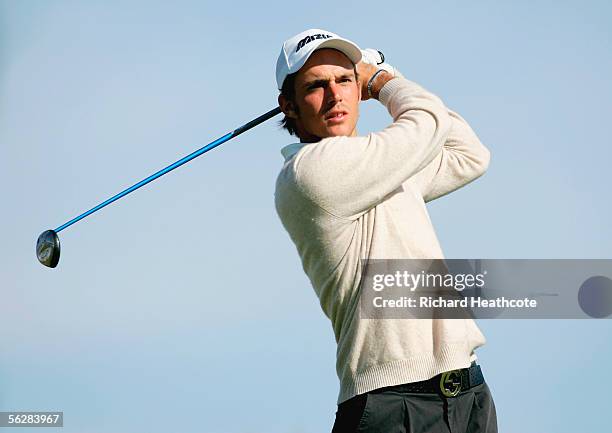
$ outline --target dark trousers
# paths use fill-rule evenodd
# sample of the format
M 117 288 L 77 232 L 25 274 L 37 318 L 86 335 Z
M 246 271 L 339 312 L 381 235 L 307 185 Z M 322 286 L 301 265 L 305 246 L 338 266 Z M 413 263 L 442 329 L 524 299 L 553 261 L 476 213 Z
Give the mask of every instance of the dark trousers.
M 338 409 L 332 433 L 484 433 L 497 433 L 497 420 L 495 406 L 488 386 L 485 382 L 468 390 L 462 391 L 454 397 L 446 397 L 439 393 L 421 393 L 405 392 L 401 385 L 382 388 L 356 396 L 338 405 Z

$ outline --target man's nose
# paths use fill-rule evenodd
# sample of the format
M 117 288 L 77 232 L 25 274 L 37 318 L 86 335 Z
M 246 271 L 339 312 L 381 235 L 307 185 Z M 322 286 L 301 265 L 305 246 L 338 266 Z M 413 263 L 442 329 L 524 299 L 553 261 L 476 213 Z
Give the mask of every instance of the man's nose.
M 327 88 L 327 101 L 330 102 L 334 102 L 336 103 L 342 100 L 341 86 L 333 81 L 330 81 L 330 82 Z

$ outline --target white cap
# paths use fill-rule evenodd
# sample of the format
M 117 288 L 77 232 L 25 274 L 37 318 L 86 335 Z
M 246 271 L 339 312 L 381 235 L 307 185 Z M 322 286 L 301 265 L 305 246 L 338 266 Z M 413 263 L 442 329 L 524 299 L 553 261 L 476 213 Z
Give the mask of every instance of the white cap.
M 332 48 L 340 51 L 346 55 L 352 62 L 356 64 L 361 60 L 362 56 L 360 48 L 354 43 L 331 32 L 319 29 L 309 29 L 294 36 L 284 42 L 276 66 L 276 77 L 278 88 L 280 91 L 287 75 L 297 72 L 306 62 L 310 56 L 315 50 L 323 48 Z

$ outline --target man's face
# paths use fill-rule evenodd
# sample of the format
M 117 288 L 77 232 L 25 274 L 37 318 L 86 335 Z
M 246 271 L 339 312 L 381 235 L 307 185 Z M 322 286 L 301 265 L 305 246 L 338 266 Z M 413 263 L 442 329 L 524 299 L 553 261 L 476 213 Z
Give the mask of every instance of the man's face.
M 322 138 L 337 136 L 356 136 L 356 126 L 359 114 L 359 103 L 361 99 L 361 87 L 355 78 L 354 66 L 348 57 L 339 51 L 332 49 L 322 49 L 314 52 L 297 74 L 295 80 L 295 102 L 297 110 L 290 116 L 295 118 L 298 135 L 302 141 L 317 141 Z

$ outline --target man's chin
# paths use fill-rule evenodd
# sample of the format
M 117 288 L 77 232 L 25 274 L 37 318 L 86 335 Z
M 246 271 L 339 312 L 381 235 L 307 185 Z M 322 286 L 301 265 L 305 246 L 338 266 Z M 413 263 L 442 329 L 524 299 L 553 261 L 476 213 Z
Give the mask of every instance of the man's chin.
M 346 136 L 352 136 L 356 135 L 355 129 L 351 130 L 350 128 L 343 125 L 340 125 L 336 127 L 331 127 L 326 130 L 327 137 Z
M 333 126 L 330 126 L 319 131 L 315 134 L 310 133 L 306 133 L 298 134 L 301 138 L 301 142 L 317 142 L 325 138 L 337 137 L 342 136 L 356 136 L 357 134 L 356 128 L 351 129 L 348 125 L 337 125 Z

